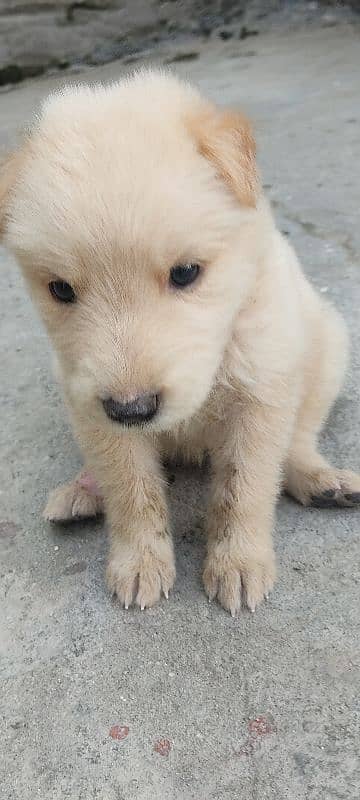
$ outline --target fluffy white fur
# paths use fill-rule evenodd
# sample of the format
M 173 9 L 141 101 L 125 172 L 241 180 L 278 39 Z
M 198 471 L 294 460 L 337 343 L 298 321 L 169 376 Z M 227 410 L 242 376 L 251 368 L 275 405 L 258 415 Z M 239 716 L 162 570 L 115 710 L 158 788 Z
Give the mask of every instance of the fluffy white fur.
M 254 142 L 248 122 L 241 114 L 221 111 L 200 96 L 196 90 L 163 72 L 141 72 L 128 80 L 106 87 L 72 87 L 46 100 L 36 125 L 20 150 L 4 163 L 0 179 L 0 226 L 6 243 L 17 257 L 55 348 L 64 390 L 75 431 L 94 479 L 86 472 L 51 496 L 45 514 L 51 520 L 93 515 L 105 506 L 110 528 L 109 586 L 127 608 L 135 600 L 141 607 L 150 606 L 171 589 L 176 575 L 161 462 L 164 456 L 200 460 L 206 450 L 210 453 L 213 473 L 208 516 L 208 550 L 204 574 L 205 591 L 234 614 L 240 609 L 242 597 L 252 611 L 273 586 L 275 571 L 271 533 L 276 500 L 281 484 L 301 503 L 353 505 L 360 501 L 360 478 L 355 473 L 333 469 L 317 451 L 317 435 L 340 388 L 347 360 L 347 336 L 342 318 L 310 287 L 291 247 L 278 231 L 257 179 Z M 107 418 L 101 400 L 109 395 L 123 400 L 146 391 L 162 393 L 160 413 L 143 427 L 127 429 Z M 168 283 L 172 265 L 191 262 L 201 265 L 200 278 L 185 290 L 174 290 Z M 71 284 L 78 298 L 75 304 L 58 304 L 49 293 L 48 283 L 58 278 Z

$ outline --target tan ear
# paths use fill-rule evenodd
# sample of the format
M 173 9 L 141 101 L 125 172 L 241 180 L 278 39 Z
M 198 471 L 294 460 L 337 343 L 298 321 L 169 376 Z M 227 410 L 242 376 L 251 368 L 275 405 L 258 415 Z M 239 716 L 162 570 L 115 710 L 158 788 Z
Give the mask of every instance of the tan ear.
M 203 113 L 193 117 L 190 123 L 190 128 L 197 141 L 199 152 L 214 164 L 219 175 L 233 191 L 242 204 L 255 208 L 259 190 L 259 184 L 256 163 L 256 147 L 250 123 L 240 112 L 222 111 L 213 106 L 209 106 Z
M 9 154 L 0 162 L 0 239 L 5 231 L 6 225 L 8 201 L 10 200 L 11 191 L 15 185 L 25 161 L 28 149 L 26 144 L 20 148 Z

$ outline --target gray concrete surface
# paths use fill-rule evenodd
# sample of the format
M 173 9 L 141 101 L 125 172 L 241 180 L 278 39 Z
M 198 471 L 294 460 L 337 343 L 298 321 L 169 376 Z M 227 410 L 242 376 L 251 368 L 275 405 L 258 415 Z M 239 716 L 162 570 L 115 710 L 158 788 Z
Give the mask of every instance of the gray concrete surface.
M 103 522 L 62 530 L 48 528 L 40 518 L 48 490 L 74 473 L 80 461 L 51 372 L 48 345 L 11 258 L 1 250 L 1 470 L 0 575 L 1 599 L 1 797 L 5 800 L 58 800 L 65 797 L 74 800 L 168 800 L 356 800 L 360 797 L 359 714 L 359 532 L 360 512 L 305 510 L 284 497 L 279 503 L 275 539 L 280 576 L 271 601 L 253 616 L 247 613 L 234 620 L 204 597 L 201 586 L 201 564 L 204 548 L 201 524 L 207 476 L 179 469 L 169 490 L 176 535 L 178 579 L 170 601 L 148 612 L 123 611 L 109 598 L 104 585 L 105 535 Z M 198 60 L 177 67 L 218 101 L 246 108 L 256 122 L 264 178 L 281 226 L 295 244 L 313 281 L 346 315 L 353 341 L 353 357 L 349 379 L 323 436 L 323 450 L 341 466 L 360 468 L 359 247 L 359 32 L 350 25 L 258 36 L 254 41 L 202 44 Z M 15 132 L 54 83 L 48 80 L 26 85 L 0 97 L 1 145 L 14 142 Z M 122 67 L 115 63 L 90 74 L 91 79 L 117 77 Z M 118 741 L 109 735 L 113 725 L 128 726 L 128 736 Z M 165 738 L 171 745 L 167 756 L 156 751 L 156 741 Z
M 0 86 L 17 83 L 28 77 L 66 69 L 75 65 L 99 65 L 119 59 L 136 60 L 140 54 L 148 54 L 160 43 L 172 42 L 184 39 L 192 40 L 192 47 L 196 47 L 198 40 L 210 38 L 243 39 L 250 34 L 255 35 L 280 24 L 335 24 L 338 20 L 351 19 L 353 9 L 360 9 L 360 0 L 265 0 L 173 0 L 0 0 Z

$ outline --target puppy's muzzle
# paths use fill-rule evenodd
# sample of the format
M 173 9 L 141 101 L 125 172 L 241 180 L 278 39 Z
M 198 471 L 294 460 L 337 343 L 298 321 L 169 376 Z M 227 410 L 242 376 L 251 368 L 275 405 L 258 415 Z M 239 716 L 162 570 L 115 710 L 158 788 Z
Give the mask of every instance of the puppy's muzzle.
M 110 419 L 126 426 L 142 424 L 151 421 L 158 411 L 160 400 L 159 394 L 146 393 L 136 397 L 130 401 L 124 402 L 111 398 L 103 400 L 103 406 L 106 413 Z

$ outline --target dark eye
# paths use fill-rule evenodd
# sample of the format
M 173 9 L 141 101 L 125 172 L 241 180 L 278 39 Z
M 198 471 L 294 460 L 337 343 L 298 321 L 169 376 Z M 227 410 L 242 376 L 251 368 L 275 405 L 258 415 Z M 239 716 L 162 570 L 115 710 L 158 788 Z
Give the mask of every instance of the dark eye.
M 73 303 L 76 298 L 75 293 L 73 289 L 69 283 L 59 280 L 49 282 L 49 289 L 52 296 L 58 301 L 64 303 Z
M 186 287 L 195 281 L 199 274 L 200 270 L 200 266 L 197 264 L 188 263 L 190 264 L 185 264 L 177 265 L 172 268 L 170 272 L 170 284 L 175 287 L 180 288 Z

